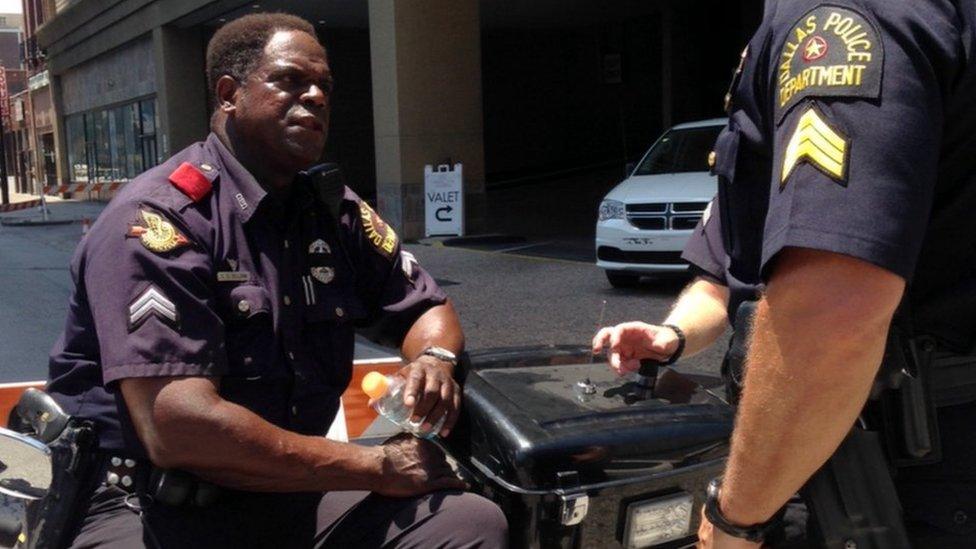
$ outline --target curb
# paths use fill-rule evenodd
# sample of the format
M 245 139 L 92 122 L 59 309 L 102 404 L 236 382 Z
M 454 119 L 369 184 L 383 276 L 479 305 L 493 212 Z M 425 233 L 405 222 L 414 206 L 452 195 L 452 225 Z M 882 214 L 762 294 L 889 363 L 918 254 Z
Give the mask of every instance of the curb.
M 477 245 L 492 245 L 519 244 L 527 242 L 526 238 L 522 236 L 501 234 L 482 234 L 480 235 L 474 235 L 454 237 L 432 237 L 420 240 L 422 244 L 438 246 L 455 247 Z

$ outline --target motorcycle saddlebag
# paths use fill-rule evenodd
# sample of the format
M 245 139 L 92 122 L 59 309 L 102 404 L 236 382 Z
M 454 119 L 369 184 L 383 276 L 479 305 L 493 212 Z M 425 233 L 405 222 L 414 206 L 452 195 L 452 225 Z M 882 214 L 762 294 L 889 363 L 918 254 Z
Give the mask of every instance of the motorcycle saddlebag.
M 463 414 L 452 436 L 444 443 L 476 490 L 500 505 L 508 517 L 513 547 L 682 547 L 693 543 L 707 482 L 722 471 L 733 424 L 733 410 L 723 400 L 720 379 L 690 376 L 662 367 L 651 395 L 630 379 L 617 377 L 605 363 L 591 363 L 587 351 L 574 346 L 473 352 L 460 369 L 464 390 Z

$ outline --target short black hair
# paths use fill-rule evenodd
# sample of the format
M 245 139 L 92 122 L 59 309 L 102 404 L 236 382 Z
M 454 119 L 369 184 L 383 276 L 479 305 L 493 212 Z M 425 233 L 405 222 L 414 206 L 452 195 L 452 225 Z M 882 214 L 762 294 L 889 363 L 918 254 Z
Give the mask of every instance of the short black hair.
M 211 94 L 215 93 L 215 83 L 221 76 L 228 75 L 242 83 L 262 58 L 265 46 L 277 31 L 296 31 L 305 32 L 317 39 L 314 26 L 305 19 L 287 13 L 256 13 L 243 16 L 228 23 L 218 29 L 208 43 L 206 55 L 206 68 L 208 88 Z

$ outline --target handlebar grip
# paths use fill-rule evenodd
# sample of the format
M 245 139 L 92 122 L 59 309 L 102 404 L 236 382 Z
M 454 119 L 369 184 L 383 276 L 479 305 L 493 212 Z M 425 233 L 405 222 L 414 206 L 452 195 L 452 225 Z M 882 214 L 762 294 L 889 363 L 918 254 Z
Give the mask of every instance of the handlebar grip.
M 638 371 L 639 374 L 652 380 L 656 379 L 659 369 L 662 364 L 661 362 L 651 359 L 640 359 L 640 367 Z

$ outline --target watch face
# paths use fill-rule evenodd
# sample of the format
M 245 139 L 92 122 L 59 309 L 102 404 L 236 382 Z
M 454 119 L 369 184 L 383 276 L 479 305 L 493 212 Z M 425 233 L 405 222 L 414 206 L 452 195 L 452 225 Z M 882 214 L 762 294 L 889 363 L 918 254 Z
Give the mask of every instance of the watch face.
M 452 363 L 456 363 L 457 359 L 455 354 L 448 350 L 440 347 L 431 347 L 427 349 L 421 354 L 432 356 L 441 360 L 447 361 Z

